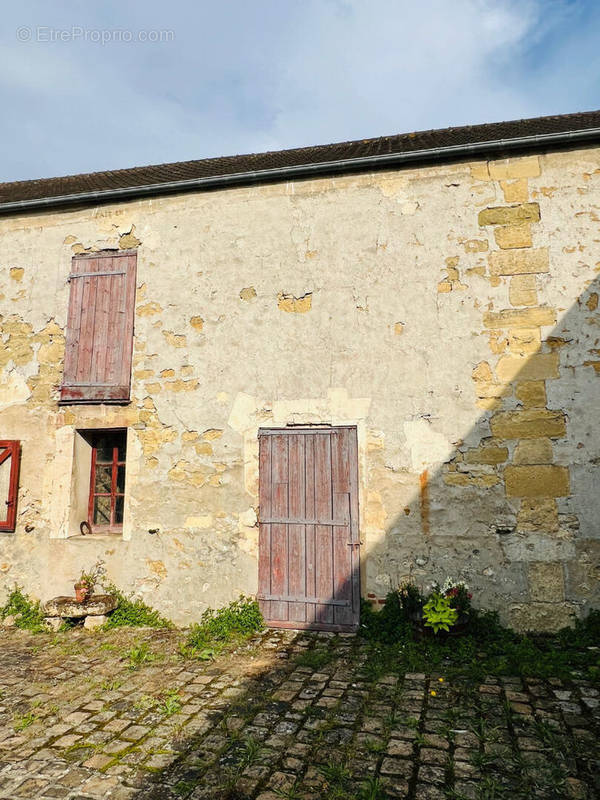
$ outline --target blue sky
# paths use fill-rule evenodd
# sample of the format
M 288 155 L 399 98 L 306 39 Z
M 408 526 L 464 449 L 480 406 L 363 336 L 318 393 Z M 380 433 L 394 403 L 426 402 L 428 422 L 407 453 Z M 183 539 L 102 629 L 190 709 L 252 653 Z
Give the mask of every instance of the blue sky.
M 600 108 L 600 5 L 592 0 L 276 0 L 223 0 L 219 3 L 200 0 L 123 0 L 40 2 L 5 3 L 0 37 L 1 181 L 25 179 L 356 139 L 423 129 Z

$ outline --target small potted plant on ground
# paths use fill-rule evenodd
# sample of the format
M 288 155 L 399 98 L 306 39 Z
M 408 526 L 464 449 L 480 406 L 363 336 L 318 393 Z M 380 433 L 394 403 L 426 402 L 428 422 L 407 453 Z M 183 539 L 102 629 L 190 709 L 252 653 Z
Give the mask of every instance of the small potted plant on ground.
M 462 635 L 466 630 L 468 625 L 472 594 L 468 591 L 468 587 L 466 583 L 448 578 L 441 587 L 438 583 L 434 584 L 426 602 L 423 607 L 423 625 L 435 634 L 442 632 L 450 636 Z
M 85 603 L 92 595 L 96 584 L 105 574 L 104 562 L 99 559 L 89 572 L 82 571 L 78 579 L 74 585 L 76 601 L 79 603 Z
M 431 586 L 427 594 L 423 595 L 413 583 L 405 584 L 399 588 L 398 593 L 405 616 L 409 619 L 416 634 L 420 637 L 430 635 L 455 636 L 463 634 L 468 626 L 472 595 L 469 591 L 466 583 L 447 578 L 441 586 L 436 582 Z

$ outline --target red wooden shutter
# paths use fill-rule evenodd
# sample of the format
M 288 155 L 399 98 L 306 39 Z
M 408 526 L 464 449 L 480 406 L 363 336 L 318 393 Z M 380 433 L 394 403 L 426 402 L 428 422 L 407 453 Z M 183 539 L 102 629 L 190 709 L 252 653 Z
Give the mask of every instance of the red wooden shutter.
M 136 254 L 131 252 L 119 253 L 108 252 L 73 257 L 70 279 L 71 286 L 67 326 L 64 374 L 60 400 L 67 403 L 82 402 L 121 402 L 129 400 L 134 317 L 136 266 Z
M 20 456 L 20 441 L 9 440 L 0 442 L 0 531 L 14 532 L 15 528 L 17 507 L 18 481 Z

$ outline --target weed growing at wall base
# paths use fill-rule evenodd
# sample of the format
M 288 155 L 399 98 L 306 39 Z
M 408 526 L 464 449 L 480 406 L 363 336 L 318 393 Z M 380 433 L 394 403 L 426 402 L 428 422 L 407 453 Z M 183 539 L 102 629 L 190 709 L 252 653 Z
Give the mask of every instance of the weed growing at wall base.
M 33 632 L 43 632 L 47 629 L 44 623 L 44 614 L 39 601 L 34 601 L 27 595 L 23 593 L 21 587 L 15 585 L 14 589 L 10 593 L 6 603 L 0 611 L 0 617 L 4 620 L 8 617 L 14 617 L 14 623 L 15 627 Z
M 106 592 L 117 597 L 118 601 L 118 606 L 112 613 L 104 626 L 105 629 L 128 626 L 135 627 L 172 628 L 173 624 L 156 610 L 147 605 L 140 599 L 135 599 L 130 595 L 126 595 L 113 584 L 105 584 L 103 587 Z
M 520 675 L 539 678 L 552 677 L 564 678 L 581 677 L 600 683 L 600 611 L 591 611 L 586 619 L 576 621 L 574 628 L 565 628 L 554 634 L 519 634 L 501 624 L 496 612 L 471 610 L 469 629 L 465 635 L 444 640 L 433 637 L 415 640 L 411 624 L 399 601 L 396 592 L 391 592 L 381 612 L 374 612 L 368 603 L 362 603 L 360 634 L 372 642 L 373 656 L 367 663 L 367 669 L 384 672 L 392 664 L 409 672 L 441 672 L 449 676 L 461 676 L 480 681 L 486 675 Z
M 204 612 L 200 621 L 191 627 L 187 638 L 181 649 L 182 654 L 186 656 L 205 659 L 214 657 L 230 642 L 240 641 L 250 636 L 263 628 L 264 622 L 257 601 L 242 595 L 239 599 L 218 610 L 208 609 Z

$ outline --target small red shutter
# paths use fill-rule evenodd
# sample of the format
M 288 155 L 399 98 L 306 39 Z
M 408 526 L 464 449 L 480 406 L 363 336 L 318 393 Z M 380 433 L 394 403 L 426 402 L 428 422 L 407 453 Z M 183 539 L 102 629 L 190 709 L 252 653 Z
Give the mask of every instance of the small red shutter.
M 74 257 L 70 277 L 70 296 L 67 325 L 64 375 L 60 399 L 62 403 L 85 402 L 121 402 L 129 400 L 134 317 L 136 266 L 136 254 L 131 252 L 119 253 L 94 253 Z
M 20 456 L 20 442 L 13 440 L 0 441 L 0 531 L 11 532 L 15 530 L 17 506 L 18 483 Z

